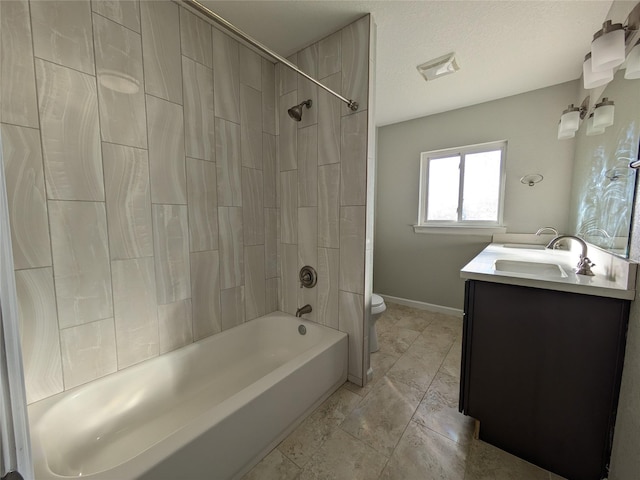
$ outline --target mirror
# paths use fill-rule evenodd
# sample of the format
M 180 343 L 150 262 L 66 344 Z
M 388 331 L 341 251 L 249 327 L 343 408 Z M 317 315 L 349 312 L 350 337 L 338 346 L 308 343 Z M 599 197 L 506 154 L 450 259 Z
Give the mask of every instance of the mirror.
M 591 99 L 592 106 L 600 101 L 604 96 L 615 102 L 614 124 L 606 129 L 602 135 L 586 136 L 586 122 L 583 122 L 576 136 L 573 178 L 571 196 L 569 225 L 575 235 L 583 237 L 587 242 L 627 258 L 636 180 L 636 170 L 629 168 L 629 162 L 637 160 L 640 137 L 640 80 L 628 80 L 624 78 L 625 70 L 619 69 L 616 74 L 613 81 L 608 84 L 599 99 Z

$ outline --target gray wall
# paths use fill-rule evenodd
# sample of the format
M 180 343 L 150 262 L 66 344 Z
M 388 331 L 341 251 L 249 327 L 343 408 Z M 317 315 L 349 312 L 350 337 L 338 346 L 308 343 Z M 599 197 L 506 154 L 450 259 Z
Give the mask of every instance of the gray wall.
M 379 128 L 374 266 L 374 292 L 447 307 L 463 308 L 463 282 L 459 277 L 459 270 L 492 240 L 490 236 L 466 235 L 416 234 L 411 226 L 417 222 L 420 152 L 507 139 L 506 178 L 504 218 L 509 233 L 532 233 L 542 226 L 552 225 L 562 231 L 567 229 L 574 141 L 557 141 L 557 124 L 562 110 L 576 97 L 577 81 L 563 84 L 440 114 Z M 534 187 L 523 185 L 519 180 L 524 174 L 541 173 L 545 179 Z

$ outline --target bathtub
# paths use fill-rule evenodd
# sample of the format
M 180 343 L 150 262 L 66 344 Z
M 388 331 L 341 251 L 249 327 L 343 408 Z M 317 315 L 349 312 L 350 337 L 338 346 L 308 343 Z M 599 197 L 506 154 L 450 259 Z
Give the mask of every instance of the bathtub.
M 37 480 L 71 478 L 103 480 L 151 479 L 216 480 L 239 478 L 290 432 L 300 421 L 344 382 L 347 376 L 347 334 L 278 312 L 262 317 L 196 343 L 30 405 L 29 410 L 34 467 Z M 298 333 L 299 324 L 306 328 L 306 335 Z

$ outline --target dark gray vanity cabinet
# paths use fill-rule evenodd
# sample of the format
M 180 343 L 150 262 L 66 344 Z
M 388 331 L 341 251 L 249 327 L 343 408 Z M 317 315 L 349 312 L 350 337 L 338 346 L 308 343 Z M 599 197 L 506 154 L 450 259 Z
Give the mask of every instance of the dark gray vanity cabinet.
M 480 439 L 571 480 L 598 480 L 605 477 L 607 473 L 622 371 L 630 301 L 603 297 L 472 280 L 466 280 L 465 308 L 460 396 L 460 411 L 480 421 Z

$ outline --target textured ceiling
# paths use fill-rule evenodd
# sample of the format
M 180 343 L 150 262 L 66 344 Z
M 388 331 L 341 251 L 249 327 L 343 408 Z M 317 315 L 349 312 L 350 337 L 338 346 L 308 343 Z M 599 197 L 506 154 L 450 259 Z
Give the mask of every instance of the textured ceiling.
M 588 51 L 593 33 L 600 28 L 612 4 L 612 0 L 531 1 L 523 0 L 501 1 L 460 0 L 440 1 L 308 1 L 304 0 L 276 1 L 224 1 L 204 0 L 204 4 L 279 54 L 286 56 L 318 40 L 367 13 L 372 13 L 378 28 L 377 36 L 376 97 L 377 106 L 376 124 L 380 126 L 488 101 L 580 78 L 583 57 Z M 415 66 L 455 50 L 461 70 L 457 73 L 426 83 L 417 72 Z M 627 13 L 636 2 L 616 2 L 624 5 L 619 10 Z

